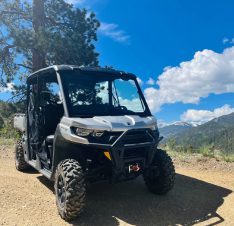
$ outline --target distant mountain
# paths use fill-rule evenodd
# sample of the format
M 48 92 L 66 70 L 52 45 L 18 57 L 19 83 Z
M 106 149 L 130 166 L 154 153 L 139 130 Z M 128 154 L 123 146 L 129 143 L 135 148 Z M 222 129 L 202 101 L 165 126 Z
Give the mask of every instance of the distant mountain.
M 159 129 L 164 127 L 170 124 L 163 122 L 165 121 L 158 120 L 157 123 L 157 125 Z
M 193 125 L 190 123 L 181 121 L 177 121 L 169 125 L 181 126 L 188 127 L 189 126 L 190 127 Z
M 189 129 L 190 128 L 194 127 L 193 126 L 192 124 L 186 122 L 182 122 L 178 121 L 180 122 L 175 122 L 173 123 L 160 128 L 159 127 L 160 134 L 164 137 L 164 141 L 169 138 L 172 137 L 176 136 L 176 135 Z
M 198 148 L 204 145 L 214 145 L 215 148 L 222 150 L 225 152 L 234 152 L 234 113 L 230 113 L 232 114 L 222 116 L 218 118 L 216 118 L 204 124 L 200 125 L 196 127 L 192 127 L 179 133 L 177 133 L 173 136 L 170 137 L 174 139 L 175 139 L 176 143 L 182 145 L 190 146 L 191 145 L 193 147 Z

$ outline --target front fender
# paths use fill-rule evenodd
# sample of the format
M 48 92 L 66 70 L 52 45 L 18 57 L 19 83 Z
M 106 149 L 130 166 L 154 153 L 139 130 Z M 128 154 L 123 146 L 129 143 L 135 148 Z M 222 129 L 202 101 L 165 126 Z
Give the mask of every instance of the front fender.
M 57 167 L 60 162 L 66 159 L 74 159 L 78 161 L 84 168 L 85 165 L 85 160 L 82 153 L 82 149 L 80 145 L 76 143 L 74 143 L 70 141 L 65 139 L 62 135 L 60 129 L 59 125 L 56 130 L 54 139 L 53 148 L 52 167 L 52 179 L 54 179 L 54 175 Z

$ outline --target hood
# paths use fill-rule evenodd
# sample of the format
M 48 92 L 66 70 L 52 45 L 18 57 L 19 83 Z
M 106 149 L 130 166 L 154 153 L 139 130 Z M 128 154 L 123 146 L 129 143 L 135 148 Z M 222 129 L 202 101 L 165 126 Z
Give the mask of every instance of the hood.
M 127 115 L 123 116 L 98 116 L 91 118 L 71 118 L 63 117 L 61 121 L 61 124 L 63 124 L 67 126 L 71 126 L 84 128 L 97 130 L 118 131 L 122 131 L 130 129 L 150 128 L 154 129 L 157 125 L 157 121 L 156 121 L 155 117 L 151 116 L 150 117 L 130 116 Z

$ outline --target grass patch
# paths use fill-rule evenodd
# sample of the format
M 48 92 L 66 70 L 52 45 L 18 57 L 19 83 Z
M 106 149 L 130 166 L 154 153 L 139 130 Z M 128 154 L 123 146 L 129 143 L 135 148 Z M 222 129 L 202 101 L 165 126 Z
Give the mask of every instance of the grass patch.
M 234 155 L 223 155 L 222 158 L 225 162 L 234 162 Z
M 196 157 L 198 161 L 207 161 L 207 158 L 215 158 L 217 161 L 234 162 L 234 154 L 226 154 L 222 152 L 219 150 L 215 150 L 214 145 L 205 145 L 199 148 L 200 149 L 195 149 L 190 146 L 186 147 L 180 146 L 173 146 L 173 148 L 168 145 L 163 144 L 160 148 L 166 150 L 171 157 L 175 157 L 182 161 L 186 160 L 186 158 L 187 158 L 193 154 L 194 154 L 198 155 Z
M 9 146 L 15 145 L 16 141 L 16 139 L 8 138 L 4 138 L 0 137 L 0 145 L 4 145 Z
M 198 149 L 198 153 L 202 154 L 204 157 L 208 157 L 213 158 L 215 157 L 214 147 L 211 145 L 205 145 L 203 146 Z

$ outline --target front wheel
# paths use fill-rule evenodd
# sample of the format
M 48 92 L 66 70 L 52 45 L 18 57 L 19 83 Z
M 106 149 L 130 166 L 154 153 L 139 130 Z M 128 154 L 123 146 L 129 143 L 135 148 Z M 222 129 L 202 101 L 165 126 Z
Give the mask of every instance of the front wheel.
M 157 150 L 152 164 L 150 168 L 145 171 L 143 175 L 146 185 L 150 192 L 161 195 L 163 195 L 170 191 L 173 188 L 175 179 L 175 171 L 174 166 L 172 160 L 168 154 L 165 151 L 161 150 Z
M 75 219 L 81 212 L 84 209 L 86 191 L 85 187 L 85 183 L 83 171 L 80 165 L 76 160 L 70 159 L 66 159 L 59 164 L 56 171 L 55 178 L 55 183 L 54 188 L 55 186 L 56 203 L 60 216 L 64 219 L 68 221 Z

